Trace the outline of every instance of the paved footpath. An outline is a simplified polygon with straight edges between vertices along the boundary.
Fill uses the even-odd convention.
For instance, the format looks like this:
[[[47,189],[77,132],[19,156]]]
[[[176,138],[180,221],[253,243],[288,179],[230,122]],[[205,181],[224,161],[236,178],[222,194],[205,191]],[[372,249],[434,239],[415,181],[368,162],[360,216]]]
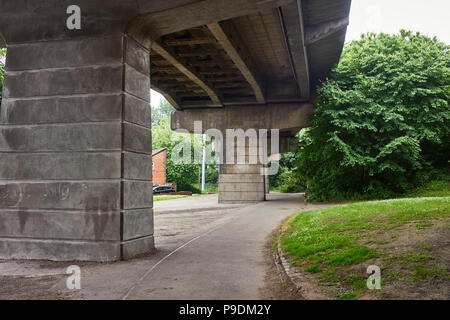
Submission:
[[[90,263],[81,263],[82,277],[82,289],[75,292],[66,290],[64,271],[70,263],[14,262],[0,261],[0,282],[4,281],[11,287],[15,286],[7,276],[13,274],[23,282],[24,278],[20,279],[20,274],[28,276],[26,286],[28,290],[28,297],[53,296],[70,299],[260,299],[260,289],[263,285],[265,272],[270,266],[264,256],[263,249],[269,234],[289,215],[299,211],[305,207],[303,196],[296,194],[270,194],[266,202],[249,205],[217,205],[217,196],[213,195],[155,202],[155,231],[157,251],[154,255],[132,260],[106,264]],[[15,298],[4,292],[0,291],[0,298]]]

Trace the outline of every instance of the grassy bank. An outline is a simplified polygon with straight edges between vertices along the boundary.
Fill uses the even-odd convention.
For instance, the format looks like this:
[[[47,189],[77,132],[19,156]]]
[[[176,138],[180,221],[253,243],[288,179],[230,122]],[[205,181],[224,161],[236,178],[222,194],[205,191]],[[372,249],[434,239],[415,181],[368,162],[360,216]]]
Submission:
[[[312,278],[326,294],[334,298],[348,299],[365,298],[444,298],[448,299],[449,275],[448,269],[449,259],[448,243],[450,239],[450,197],[427,198],[423,197],[354,203],[347,205],[305,212],[291,218],[285,225],[285,231],[281,238],[282,249],[291,256],[293,263]],[[382,290],[368,290],[366,284],[368,275],[366,271],[369,265],[376,265],[381,268]]]

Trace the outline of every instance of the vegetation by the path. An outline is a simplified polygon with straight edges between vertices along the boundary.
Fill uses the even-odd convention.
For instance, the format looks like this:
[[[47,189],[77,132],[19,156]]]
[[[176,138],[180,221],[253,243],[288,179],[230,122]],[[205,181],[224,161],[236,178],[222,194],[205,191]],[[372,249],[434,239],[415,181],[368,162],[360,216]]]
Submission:
[[[217,194],[218,192],[218,183],[206,183],[204,193],[208,193]],[[218,180],[218,177],[217,178]]]
[[[283,153],[279,162],[279,168],[278,172],[274,175],[269,176],[270,182],[270,189],[271,191],[287,193],[296,193],[305,191],[306,187],[297,177],[295,173],[295,166],[298,159],[298,154],[293,152],[289,152],[287,153]]]
[[[289,220],[281,239],[282,249],[292,256],[295,265],[299,267],[306,273],[310,273],[326,293],[336,298],[351,299],[362,297],[377,298],[449,298],[442,295],[450,283],[448,264],[449,258],[446,248],[450,239],[450,197],[412,198],[362,202],[301,213]],[[369,265],[377,265],[381,268],[382,290],[368,290],[366,284],[368,276],[366,270]],[[423,297],[414,297],[415,293],[420,293]]]
[[[157,201],[170,200],[183,198],[190,197],[192,197],[188,195],[154,195],[153,197],[153,201]],[[195,197],[201,195],[199,194],[193,194],[191,195]]]
[[[166,165],[167,181],[173,182],[177,184],[178,190],[185,191],[190,191],[194,193],[200,193],[199,186],[199,176],[201,172],[201,161],[193,161],[195,154],[202,156],[203,141],[201,135],[197,135],[185,133],[178,133],[170,129],[170,118],[168,113],[159,114],[159,122],[152,125],[152,149],[167,148],[167,160]],[[206,172],[206,181],[210,184],[217,184],[218,180],[218,171],[214,162],[213,164],[208,164]],[[177,153],[183,161],[174,161],[171,156]],[[207,146],[207,154],[211,154],[212,145],[209,143]],[[166,105],[163,101],[162,105]]]
[[[412,190],[406,193],[404,197],[443,197],[450,196],[450,170],[446,170],[444,171],[438,172],[432,180],[420,187]]]

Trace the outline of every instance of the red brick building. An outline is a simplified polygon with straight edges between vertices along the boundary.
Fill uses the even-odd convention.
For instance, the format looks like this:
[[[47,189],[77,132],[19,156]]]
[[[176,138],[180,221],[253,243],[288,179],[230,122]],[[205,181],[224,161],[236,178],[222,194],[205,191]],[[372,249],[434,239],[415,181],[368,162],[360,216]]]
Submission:
[[[166,167],[167,149],[165,148],[164,148],[152,151],[152,169],[153,181],[153,185],[165,185],[166,183]]]

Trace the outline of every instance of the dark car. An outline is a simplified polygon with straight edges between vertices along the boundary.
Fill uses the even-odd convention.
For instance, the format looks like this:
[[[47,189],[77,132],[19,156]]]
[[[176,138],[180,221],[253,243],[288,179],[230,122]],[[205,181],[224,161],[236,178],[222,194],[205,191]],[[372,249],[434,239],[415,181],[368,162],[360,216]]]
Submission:
[[[175,192],[175,191],[173,187],[165,186],[158,186],[153,188],[153,194],[160,194],[171,193]]]

